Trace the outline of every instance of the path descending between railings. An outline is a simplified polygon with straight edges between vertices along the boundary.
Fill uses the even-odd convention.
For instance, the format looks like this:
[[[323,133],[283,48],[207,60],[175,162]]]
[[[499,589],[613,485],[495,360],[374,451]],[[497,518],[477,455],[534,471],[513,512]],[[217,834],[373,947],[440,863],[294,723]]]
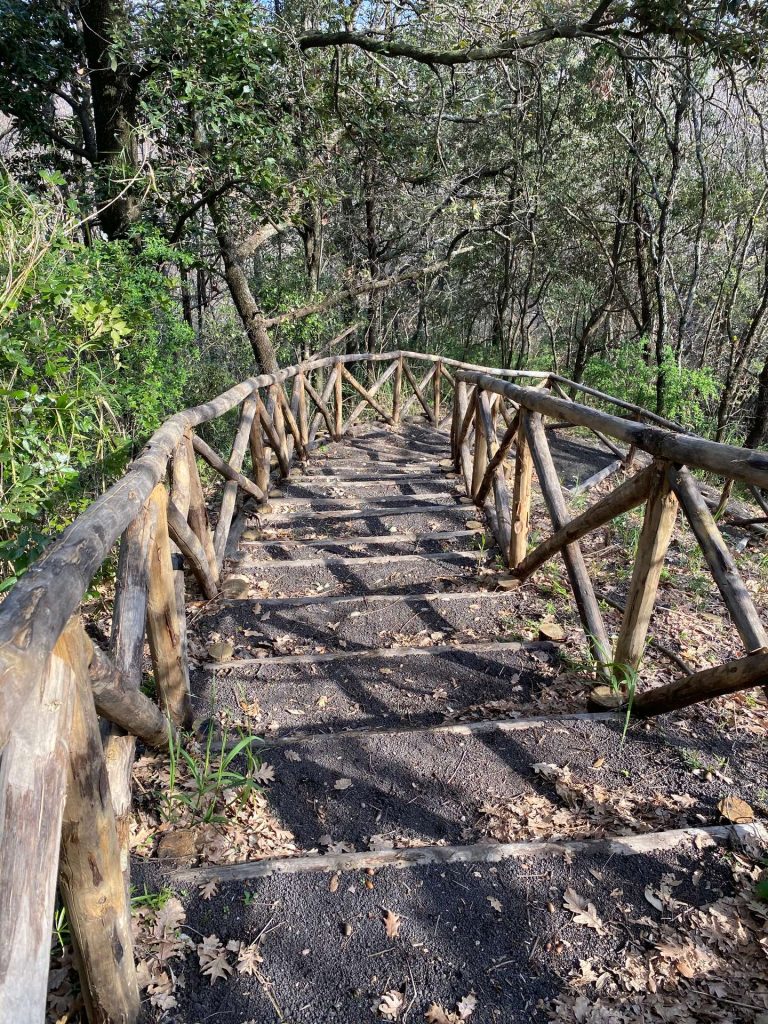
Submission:
[[[684,772],[678,752],[697,743],[677,730],[675,717],[633,727],[622,746],[623,718],[612,713],[585,715],[583,693],[568,695],[557,645],[549,641],[513,642],[514,624],[525,616],[525,592],[496,589],[497,553],[449,460],[447,433],[410,421],[399,432],[368,423],[317,449],[272,495],[266,509],[241,515],[230,537],[222,594],[194,618],[190,636],[193,654],[215,643],[216,661],[200,660],[192,675],[196,712],[259,723],[250,727],[266,740],[262,756],[276,774],[265,792],[286,849],[237,864],[206,864],[204,852],[185,864],[139,860],[136,882],[162,880],[180,891],[190,934],[259,944],[261,961],[253,975],[236,974],[214,983],[182,964],[177,1007],[164,1015],[147,1007],[148,1020],[309,1023],[387,1020],[502,1022],[545,1020],[572,967],[596,955],[618,965],[642,940],[640,919],[672,877],[676,901],[693,906],[729,881],[721,854],[733,837],[713,810],[719,784]],[[574,471],[574,447],[553,438],[552,447],[562,476]],[[579,909],[563,901],[570,889],[599,926],[573,923]],[[611,457],[592,449],[593,464],[576,468],[583,477]],[[217,888],[203,900],[199,887],[214,879]],[[708,756],[719,753],[717,736],[711,735]]]

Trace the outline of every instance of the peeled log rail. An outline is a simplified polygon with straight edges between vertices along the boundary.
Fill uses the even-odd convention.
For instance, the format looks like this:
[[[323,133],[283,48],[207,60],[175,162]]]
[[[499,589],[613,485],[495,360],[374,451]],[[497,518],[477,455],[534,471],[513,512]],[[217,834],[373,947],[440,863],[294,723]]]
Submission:
[[[219,575],[205,501],[196,460],[194,447],[191,433],[187,432],[184,439],[190,470],[190,503],[188,515],[188,523],[201,545],[205,553],[205,559],[213,576],[214,582],[217,588],[219,583]]]
[[[690,471],[683,467],[676,471],[670,470],[671,484],[707,562],[730,615],[749,654],[764,651],[768,648],[768,637],[749,593],[739,573],[734,560],[701,493]]]
[[[656,466],[656,476],[651,485],[640,535],[622,623],[616,645],[614,660],[618,665],[634,669],[638,668],[642,657],[666,552],[671,539],[677,514],[678,502],[672,491],[663,466]]]
[[[341,372],[343,376],[348,382],[385,421],[392,424],[393,420],[389,413],[374,399],[369,391],[365,389],[345,367],[341,367]]]
[[[683,708],[696,703],[768,683],[768,653],[755,654],[686,676],[665,685],[636,694],[632,708],[632,716],[647,717]]]
[[[383,385],[396,373],[398,364],[395,360],[373,384],[368,390],[368,393],[371,397],[377,394]],[[343,427],[342,433],[346,433],[357,420],[364,410],[369,404],[368,399],[363,399],[352,411]],[[393,403],[393,412],[391,417],[388,421],[392,426],[396,426],[394,407]]]
[[[82,628],[76,628],[72,635],[71,662],[74,683],[72,724],[69,736],[69,773],[66,802],[62,821],[59,881],[73,939],[81,989],[90,1021],[132,1024],[138,1019],[140,1000],[134,959],[129,896],[124,883],[119,844],[96,711],[89,687],[87,640]],[[26,1012],[19,1019],[30,1019]]]
[[[593,657],[598,664],[604,664],[610,660],[610,645],[597,601],[578,542],[574,542],[563,548],[563,556],[574,596]],[[567,509],[540,415],[526,411],[521,418],[540,486],[555,529],[560,529],[566,525],[568,518]]]
[[[416,380],[409,366],[407,361],[404,361],[403,368],[405,375],[413,390],[413,394],[406,402],[403,407],[403,413],[407,411],[414,399],[418,400],[422,407],[429,421],[434,424],[436,422],[433,410],[431,409],[422,392],[422,388],[428,383],[434,372],[434,366],[425,376],[420,385]]]
[[[521,582],[527,578],[551,557],[568,544],[575,542],[646,500],[657,471],[656,466],[650,466],[623,483],[583,513],[568,522],[529,553],[513,571]]]
[[[99,714],[150,746],[161,749],[169,748],[169,736],[175,733],[173,726],[154,703],[139,690],[126,686],[117,668],[106,653],[94,647],[90,656],[89,679],[96,709]]]
[[[483,503],[490,487],[496,469],[502,465],[510,449],[515,442],[517,437],[519,424],[519,415],[515,414],[511,419],[503,436],[498,448],[489,463],[477,494],[476,500],[479,504]],[[501,409],[503,414],[503,403]]]
[[[525,388],[498,380],[486,374],[467,373],[462,371],[456,377],[492,392],[507,396],[533,411],[578,425],[598,430],[647,452],[655,457],[674,463],[702,469],[719,475],[768,488],[768,453],[736,447],[625,420],[613,415],[555,397],[535,388]]]
[[[233,468],[212,449],[196,434],[193,438],[194,450],[215,470],[227,480],[235,482],[240,488],[260,502],[265,501],[265,494],[258,486],[242,474]]]
[[[167,520],[167,494],[163,485],[159,483],[150,497],[158,521],[150,548],[148,583],[147,630],[156,684],[162,701],[174,722],[182,728],[190,728],[193,718],[189,693],[188,666],[184,660],[179,617],[176,604]]]
[[[225,484],[213,539],[213,543],[217,566],[221,569],[223,562],[236,503],[239,483],[236,479],[228,479]],[[252,424],[257,411],[257,400],[255,396],[249,396],[242,405],[240,419],[228,464],[230,468],[242,476],[240,472],[245,454],[250,438]],[[264,492],[256,486],[257,490],[264,496]]]

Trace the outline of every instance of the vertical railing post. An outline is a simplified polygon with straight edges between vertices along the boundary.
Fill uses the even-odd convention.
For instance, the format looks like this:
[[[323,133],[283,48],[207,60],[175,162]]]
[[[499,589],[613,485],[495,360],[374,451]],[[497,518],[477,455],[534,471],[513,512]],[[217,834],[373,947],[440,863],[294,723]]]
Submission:
[[[632,670],[637,670],[642,657],[662,569],[674,528],[678,507],[678,500],[672,491],[664,465],[660,463],[658,474],[648,497],[623,619],[616,645],[614,663]]]
[[[150,551],[147,616],[147,632],[160,705],[165,707],[175,724],[182,728],[191,728],[193,717],[189,689],[188,665],[184,660],[179,617],[176,603],[167,520],[167,505],[168,497],[164,484],[159,483],[152,492],[148,501],[155,507],[156,527]]]
[[[439,427],[441,416],[441,395],[442,373],[442,361],[438,360],[435,365],[435,370],[433,380],[434,411],[435,419],[435,425]]]
[[[402,399],[403,363],[403,356],[401,351],[398,357],[393,390],[393,424],[396,429],[399,428],[401,419]]]
[[[111,650],[116,668],[125,687],[138,690],[141,684],[146,620],[149,559],[156,523],[156,507],[149,503],[127,528],[121,539],[112,619]],[[102,727],[103,748],[116,823],[122,868],[126,889],[130,890],[130,853],[129,849],[132,791],[132,769],[135,751],[135,738],[113,723],[103,722]]]
[[[475,426],[474,454],[471,487],[471,495],[474,499],[478,495],[482,481],[484,477],[488,462],[487,444],[484,420],[481,412],[480,403],[482,392],[478,386],[475,391],[474,401],[475,405],[474,419]]]
[[[508,562],[511,569],[515,569],[527,554],[530,515],[533,462],[524,427],[525,410],[520,407],[520,421],[517,433],[514,467],[512,509],[511,537]]]
[[[337,441],[341,439],[343,427],[343,415],[342,364],[339,359],[335,364],[334,393],[335,431],[335,440]]]
[[[258,487],[268,496],[270,479],[269,457],[264,444],[259,404],[260,400],[257,397],[257,410],[251,426],[249,441],[253,478]]]
[[[189,467],[190,485],[190,502],[188,514],[188,520],[190,527],[200,542],[205,552],[211,573],[217,585],[219,580],[219,572],[214,549],[212,536],[193,443],[191,431],[186,431],[184,439],[184,443]]]
[[[132,1024],[138,1019],[140,1003],[133,949],[129,895],[122,870],[120,849],[97,716],[88,676],[89,643],[80,623],[70,634],[70,661],[74,676],[74,705],[69,741],[70,772],[62,825],[59,882],[69,921],[87,1016],[90,1021]]]

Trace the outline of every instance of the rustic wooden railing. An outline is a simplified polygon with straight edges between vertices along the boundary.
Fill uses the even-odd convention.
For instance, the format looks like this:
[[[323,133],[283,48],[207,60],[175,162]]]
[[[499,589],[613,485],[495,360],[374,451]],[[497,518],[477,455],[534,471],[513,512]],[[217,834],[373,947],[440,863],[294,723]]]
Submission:
[[[79,516],[10,592],[0,611],[0,1020],[44,1021],[51,931],[57,883],[68,913],[89,1021],[135,1022],[139,1003],[130,924],[129,853],[130,778],[136,737],[153,747],[167,747],[174,730],[192,726],[185,615],[186,569],[206,600],[216,596],[239,495],[264,503],[272,476],[287,477],[295,460],[305,460],[323,433],[337,440],[368,410],[395,428],[414,407],[439,426],[452,391],[452,449],[471,496],[485,509],[508,564],[521,582],[556,552],[563,552],[574,593],[597,662],[609,659],[607,635],[578,544],[579,538],[620,513],[645,501],[647,513],[614,662],[639,664],[662,562],[679,501],[689,519],[748,652],[748,657],[637,697],[636,708],[646,713],[754,684],[768,673],[767,636],[687,465],[768,488],[768,456],[687,436],[680,425],[553,374],[488,369],[437,356],[402,351],[321,358],[247,380],[207,403],[174,415],[161,426],[121,479]],[[631,464],[637,450],[649,453],[653,461],[579,517],[570,521],[542,426],[542,416],[591,429],[617,457],[608,469]],[[90,582],[120,540],[109,652],[93,645],[78,612]],[[534,466],[552,519],[554,534],[528,554],[527,547],[532,474]],[[239,418],[229,458],[222,458],[195,430],[239,408]],[[225,480],[212,531],[200,477],[198,457]],[[149,645],[158,700],[153,702],[140,689],[145,638]],[[626,420],[566,397],[564,388],[594,403],[635,416]],[[507,453],[516,448],[510,498]],[[495,421],[500,414],[507,426],[500,440]],[[608,475],[605,470],[582,485],[582,490]]]
[[[551,374],[534,387],[521,387],[494,374],[460,371],[456,375],[452,423],[452,453],[456,469],[463,474],[467,491],[485,511],[514,581],[522,582],[554,555],[561,552],[582,624],[595,662],[617,685],[634,678],[643,654],[660,577],[679,508],[683,510],[745,648],[746,657],[633,695],[633,714],[651,715],[763,683],[768,677],[768,635],[731,554],[691,470],[695,469],[764,489],[768,484],[768,455],[757,451],[719,444],[685,433],[680,425]],[[579,541],[618,516],[643,504],[645,511],[621,625],[615,645],[611,645]],[[641,451],[652,459],[576,518],[570,517],[544,428],[544,416],[556,423],[589,429],[619,458],[570,492],[572,496],[607,478],[617,468],[631,469]],[[529,552],[528,546],[532,480],[534,469],[554,532]],[[562,388],[569,387],[640,416],[629,420],[571,400]],[[507,430],[498,438],[497,416],[503,417]],[[511,469],[507,456],[513,446],[516,454]],[[627,444],[625,452],[615,442]]]

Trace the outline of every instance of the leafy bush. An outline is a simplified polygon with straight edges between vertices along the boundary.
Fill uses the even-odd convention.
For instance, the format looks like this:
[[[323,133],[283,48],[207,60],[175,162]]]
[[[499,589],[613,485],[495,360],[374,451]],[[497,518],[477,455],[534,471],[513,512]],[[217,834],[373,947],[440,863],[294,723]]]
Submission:
[[[585,383],[645,408],[655,409],[657,369],[655,364],[648,364],[644,357],[645,340],[641,339],[623,343],[612,355],[610,361],[593,357],[588,363],[584,377]],[[661,367],[665,386],[665,406],[662,414],[700,433],[708,433],[711,427],[710,401],[718,395],[718,385],[710,368],[691,369],[678,365],[671,347],[666,346]]]
[[[160,237],[150,233],[117,242],[94,241],[90,244],[75,239],[78,222],[58,191],[59,179],[50,175],[39,198],[25,193],[9,176],[0,177],[0,507],[0,585],[5,590],[38,554],[47,537],[67,524],[64,509],[78,508],[115,478],[133,453],[134,439],[144,439],[170,411],[180,408],[189,371],[191,332],[178,315],[172,280],[161,268],[184,259]]]

